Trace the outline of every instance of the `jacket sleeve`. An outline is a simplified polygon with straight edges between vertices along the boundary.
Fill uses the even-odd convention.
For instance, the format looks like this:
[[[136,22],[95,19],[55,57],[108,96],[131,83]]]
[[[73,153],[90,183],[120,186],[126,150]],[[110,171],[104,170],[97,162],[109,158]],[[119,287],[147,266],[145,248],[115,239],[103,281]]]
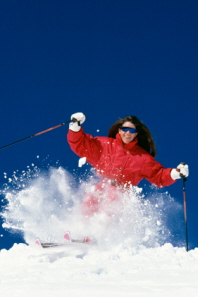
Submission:
[[[80,132],[74,132],[70,130],[68,131],[67,138],[69,144],[72,151],[76,153],[78,156],[82,157],[86,157],[88,162],[93,166],[95,166],[95,165],[100,158],[103,149],[100,141],[99,138],[93,138],[91,135],[84,133],[82,126]]]
[[[155,161],[153,157],[149,155],[146,155],[146,160],[144,164],[143,168],[141,171],[141,177],[146,179],[147,180],[151,183],[156,185],[156,186],[160,188],[166,186],[168,186],[174,183],[176,181],[171,178],[170,173],[172,169],[173,168],[164,168],[159,162]]]

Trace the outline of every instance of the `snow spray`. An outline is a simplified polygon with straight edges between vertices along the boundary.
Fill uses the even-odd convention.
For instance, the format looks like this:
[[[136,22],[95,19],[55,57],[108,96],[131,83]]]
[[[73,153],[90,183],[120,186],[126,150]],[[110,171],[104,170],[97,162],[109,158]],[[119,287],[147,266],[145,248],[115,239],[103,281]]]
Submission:
[[[83,217],[81,209],[82,200],[85,194],[92,186],[98,182],[98,178],[91,172],[85,179],[76,178],[62,167],[51,167],[46,170],[41,170],[35,166],[21,173],[14,172],[11,178],[4,176],[7,180],[1,193],[5,196],[6,205],[2,213],[4,222],[3,227],[9,229],[12,233],[21,232],[27,244],[33,244],[37,237],[46,242],[62,242],[65,231],[69,230],[73,238],[93,237],[101,248],[107,248],[120,245],[124,248],[135,247],[154,247],[159,246],[167,242],[172,242],[174,236],[172,233],[170,221],[175,226],[174,218],[180,215],[182,208],[168,193],[151,186],[145,195],[143,189],[136,186],[131,187],[130,191],[123,192],[117,189],[118,200],[114,201],[109,207],[113,210],[113,214],[109,216],[107,209],[103,212],[99,212],[89,217]],[[106,198],[107,193],[104,191],[102,198]],[[173,230],[175,234],[179,231],[180,225],[177,230]]]

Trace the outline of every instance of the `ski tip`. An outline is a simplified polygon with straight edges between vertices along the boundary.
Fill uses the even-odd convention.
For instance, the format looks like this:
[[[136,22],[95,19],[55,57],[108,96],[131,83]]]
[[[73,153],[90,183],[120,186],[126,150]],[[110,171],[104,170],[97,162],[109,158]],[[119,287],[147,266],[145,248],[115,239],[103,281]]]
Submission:
[[[71,238],[70,233],[68,230],[64,235],[64,239],[65,239],[70,242],[71,242]]]
[[[39,239],[36,239],[35,242],[36,245],[41,246],[41,243]]]

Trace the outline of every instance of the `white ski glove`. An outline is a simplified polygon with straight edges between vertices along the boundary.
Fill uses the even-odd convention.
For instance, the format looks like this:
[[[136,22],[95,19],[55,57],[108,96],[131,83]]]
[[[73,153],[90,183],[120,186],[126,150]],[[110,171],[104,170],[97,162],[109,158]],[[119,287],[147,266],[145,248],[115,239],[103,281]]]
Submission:
[[[84,114],[80,112],[79,112],[77,113],[76,113],[71,116],[71,120],[73,119],[77,120],[75,122],[71,122],[69,125],[69,129],[75,132],[76,132],[80,131],[81,127],[80,125],[84,122],[86,118]]]
[[[189,170],[188,165],[184,163],[180,163],[177,167],[176,169],[172,169],[171,173],[170,174],[172,179],[174,180],[178,179],[182,177],[187,177],[189,174]]]

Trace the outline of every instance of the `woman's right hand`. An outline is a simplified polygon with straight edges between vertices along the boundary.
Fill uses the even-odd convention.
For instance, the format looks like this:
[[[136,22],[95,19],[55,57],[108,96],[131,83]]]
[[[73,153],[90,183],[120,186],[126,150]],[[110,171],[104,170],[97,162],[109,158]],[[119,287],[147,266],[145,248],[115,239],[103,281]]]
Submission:
[[[78,113],[72,114],[71,117],[72,122],[69,125],[69,129],[75,132],[76,132],[80,131],[81,127],[80,127],[83,122],[84,124],[84,122],[86,119],[85,115],[83,113],[79,112]]]

